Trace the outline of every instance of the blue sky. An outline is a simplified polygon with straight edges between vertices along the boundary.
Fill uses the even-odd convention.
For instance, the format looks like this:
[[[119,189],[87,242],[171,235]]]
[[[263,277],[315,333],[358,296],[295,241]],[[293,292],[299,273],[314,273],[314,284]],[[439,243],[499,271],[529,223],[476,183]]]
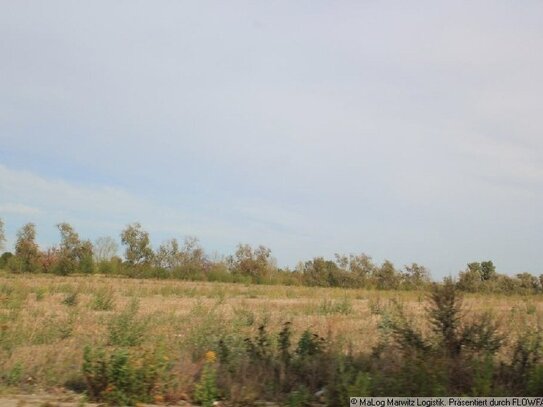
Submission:
[[[3,1],[0,19],[0,215],[5,221],[10,246],[19,227],[28,220],[37,223],[40,244],[45,247],[59,241],[54,224],[67,220],[85,237],[117,236],[126,223],[138,221],[149,231],[156,246],[169,237],[198,236],[209,253],[230,254],[239,242],[268,245],[281,266],[323,255],[366,252],[379,262],[389,259],[399,266],[414,261],[427,265],[435,278],[459,272],[468,261],[492,259],[501,273],[543,273],[543,257],[540,246],[543,236],[543,120],[541,98],[543,91],[543,2],[452,2],[298,1],[248,2],[108,1],[76,2]]]

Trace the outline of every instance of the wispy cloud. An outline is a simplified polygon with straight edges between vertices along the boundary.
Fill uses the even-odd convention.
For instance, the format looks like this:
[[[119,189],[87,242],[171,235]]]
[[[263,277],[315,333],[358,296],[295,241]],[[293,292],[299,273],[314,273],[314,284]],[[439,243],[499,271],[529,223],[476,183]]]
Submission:
[[[489,257],[505,272],[541,270],[543,262],[537,242],[543,238],[543,193],[543,116],[539,105],[543,88],[543,53],[537,52],[542,34],[543,3],[532,1],[519,3],[421,1],[418,5],[375,2],[239,2],[237,7],[199,2],[116,3],[97,1],[83,5],[61,0],[47,6],[13,1],[0,13],[0,54],[5,56],[0,67],[0,203],[11,231],[26,218],[38,222],[44,244],[58,239],[52,225],[62,220],[73,222],[83,235],[115,234],[127,223],[138,219],[158,242],[170,236],[198,235],[211,250],[230,251],[238,241],[271,246],[282,265],[317,255],[331,256],[335,251],[366,251],[377,259],[390,258],[399,264],[415,260],[430,266],[436,275],[455,273],[468,261]]]
[[[42,211],[38,208],[16,203],[7,203],[3,204],[0,204],[0,214],[4,213],[5,214],[10,214],[31,215],[36,215],[41,213]]]
[[[62,221],[69,221],[93,236],[108,234],[117,235],[126,224],[136,221],[141,222],[156,237],[155,244],[168,237],[197,236],[212,243],[214,250],[230,249],[241,240],[245,239],[256,243],[262,234],[275,235],[286,230],[293,230],[296,226],[294,215],[286,210],[261,206],[234,205],[235,209],[229,210],[227,214],[221,214],[220,205],[209,205],[198,210],[190,210],[186,208],[164,205],[159,202],[118,188],[96,185],[83,186],[56,179],[49,179],[27,171],[15,170],[0,164],[0,213],[8,217],[18,214],[17,220],[22,219],[38,221],[46,231],[45,240],[51,239],[53,225]],[[4,201],[8,196],[11,202]],[[277,213],[273,217],[272,209]],[[239,223],[232,219],[241,219]]]

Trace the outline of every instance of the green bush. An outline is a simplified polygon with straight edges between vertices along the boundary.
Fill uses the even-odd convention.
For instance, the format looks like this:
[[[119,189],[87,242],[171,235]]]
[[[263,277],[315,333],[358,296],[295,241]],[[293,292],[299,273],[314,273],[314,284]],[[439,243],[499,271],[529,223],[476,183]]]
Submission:
[[[21,381],[23,377],[23,369],[21,364],[20,363],[16,363],[12,368],[6,371],[1,375],[0,376],[1,380],[7,385],[9,386],[13,386],[18,385]]]
[[[194,399],[205,407],[212,407],[214,402],[218,399],[217,377],[216,356],[213,351],[206,352],[206,360],[200,376],[200,380],[196,383],[195,388]]]
[[[335,314],[348,315],[353,312],[353,308],[351,300],[347,297],[345,297],[341,300],[337,301],[325,299],[319,304],[318,310],[320,314],[326,315]]]
[[[13,253],[9,252],[4,252],[0,257],[0,269],[2,269],[7,266],[9,259],[13,257],[14,256]]]
[[[99,311],[108,311],[113,309],[115,304],[114,294],[112,290],[107,288],[102,288],[104,289],[97,290],[90,305],[91,309]]]
[[[172,367],[159,352],[131,352],[127,349],[119,348],[108,351],[102,348],[93,349],[87,346],[84,350],[83,365],[82,369],[87,387],[87,394],[90,400],[94,401],[105,402],[111,405],[123,405],[132,406],[140,402],[152,402],[155,395],[165,392],[170,380],[169,373]]]
[[[301,385],[289,393],[287,399],[287,407],[302,407],[311,405],[311,395],[308,389],[305,386]]]
[[[109,344],[115,346],[122,346],[127,347],[140,345],[144,339],[148,323],[147,319],[139,318],[138,315],[139,303],[136,298],[129,303],[125,309],[118,314],[113,316],[110,321],[108,326],[109,330]]]

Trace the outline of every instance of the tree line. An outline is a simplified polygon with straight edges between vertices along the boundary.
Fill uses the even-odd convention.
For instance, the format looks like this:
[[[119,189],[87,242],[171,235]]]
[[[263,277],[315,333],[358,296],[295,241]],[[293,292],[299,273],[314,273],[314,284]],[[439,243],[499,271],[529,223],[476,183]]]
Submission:
[[[0,267],[15,273],[51,273],[61,275],[80,273],[97,273],[142,278],[170,278],[190,280],[318,286],[329,287],[385,289],[425,289],[431,282],[430,273],[424,266],[413,263],[398,270],[391,261],[386,260],[381,264],[374,263],[371,257],[365,254],[335,255],[334,259],[316,257],[308,261],[298,263],[294,269],[278,267],[270,249],[264,246],[253,247],[247,244],[239,244],[234,254],[216,259],[206,254],[196,237],[187,237],[181,244],[176,238],[165,241],[154,251],[148,232],[138,223],[128,224],[120,234],[120,240],[124,248],[123,258],[118,256],[119,246],[112,237],[97,238],[94,242],[82,239],[69,223],[56,224],[60,234],[60,243],[43,251],[36,242],[36,225],[28,222],[17,231],[14,253],[7,251],[0,256]],[[492,261],[468,263],[466,269],[460,272],[456,284],[459,289],[467,292],[526,293],[543,293],[543,274],[538,277],[528,273],[523,273],[512,276],[497,273]],[[5,239],[4,224],[0,218],[0,251],[4,251]]]

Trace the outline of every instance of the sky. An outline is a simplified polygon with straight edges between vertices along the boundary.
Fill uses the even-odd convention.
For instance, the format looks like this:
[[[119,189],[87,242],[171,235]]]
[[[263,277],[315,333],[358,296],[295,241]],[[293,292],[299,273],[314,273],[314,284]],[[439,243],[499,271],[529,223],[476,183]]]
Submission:
[[[70,222],[85,239],[118,235],[128,223],[139,221],[148,232],[155,246],[172,237],[197,236],[210,255],[231,254],[239,242],[270,247],[280,266],[295,266],[298,261],[341,253],[367,253],[378,263],[388,258],[399,267],[415,261],[428,267],[435,278],[456,274],[472,261],[493,260],[499,273],[543,273],[543,5],[541,1],[292,1],[228,2],[190,1],[0,1],[0,217],[5,221],[9,248],[13,245],[17,229],[29,221],[37,223],[39,245],[46,247],[58,243],[57,222]]]

